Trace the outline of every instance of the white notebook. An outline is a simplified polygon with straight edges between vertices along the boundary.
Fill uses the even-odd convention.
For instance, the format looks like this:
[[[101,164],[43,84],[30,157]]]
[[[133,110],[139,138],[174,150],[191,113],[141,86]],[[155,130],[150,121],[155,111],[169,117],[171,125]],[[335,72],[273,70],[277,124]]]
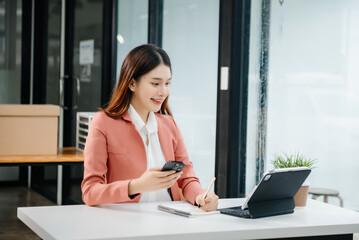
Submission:
[[[213,211],[207,212],[187,202],[181,201],[173,201],[175,202],[163,203],[157,206],[159,210],[187,217],[194,217],[218,214],[221,212],[217,211]]]

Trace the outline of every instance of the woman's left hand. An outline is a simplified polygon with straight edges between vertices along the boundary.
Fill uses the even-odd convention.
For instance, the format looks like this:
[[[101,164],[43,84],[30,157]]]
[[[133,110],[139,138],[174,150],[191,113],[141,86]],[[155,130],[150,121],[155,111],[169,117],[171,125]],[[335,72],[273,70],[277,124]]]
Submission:
[[[217,210],[218,206],[218,196],[213,192],[208,192],[204,200],[203,199],[203,194],[201,194],[197,195],[196,200],[197,205],[200,205],[200,208],[205,211],[213,211]]]

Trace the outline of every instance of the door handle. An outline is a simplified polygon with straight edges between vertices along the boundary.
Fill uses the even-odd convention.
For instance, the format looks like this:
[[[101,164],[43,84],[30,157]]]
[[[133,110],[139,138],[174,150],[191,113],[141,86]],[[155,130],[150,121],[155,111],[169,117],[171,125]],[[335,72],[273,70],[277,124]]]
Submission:
[[[78,107],[80,95],[81,86],[80,85],[80,79],[75,76],[73,76],[73,79],[77,80],[76,81],[76,101],[74,106],[73,109],[77,109]]]
[[[68,75],[64,75],[66,76],[60,77],[59,90],[60,94],[59,99],[59,103],[60,107],[64,109],[65,110],[69,109],[64,104],[64,81],[67,77],[68,79]]]

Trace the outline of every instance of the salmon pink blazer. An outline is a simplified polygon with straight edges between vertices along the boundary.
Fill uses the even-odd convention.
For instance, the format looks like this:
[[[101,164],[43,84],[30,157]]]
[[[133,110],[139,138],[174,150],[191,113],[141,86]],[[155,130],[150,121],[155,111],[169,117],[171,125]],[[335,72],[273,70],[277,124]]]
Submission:
[[[135,195],[135,197],[129,197],[128,189],[128,185],[131,180],[140,177],[147,169],[147,161],[145,149],[142,138],[133,123],[128,112],[119,118],[115,119],[109,117],[102,111],[95,114],[91,123],[90,130],[87,138],[84,153],[84,177],[81,185],[83,201],[88,205],[95,205],[111,203],[136,202],[140,200],[141,194]],[[182,136],[172,116],[155,113],[158,127],[158,136],[166,161],[174,160],[179,161],[183,161],[186,165],[183,170],[183,174],[171,188],[173,200],[180,200],[180,196],[179,189],[182,189],[183,196],[194,205],[196,196],[204,192],[200,184],[199,180],[195,175],[192,163],[189,159]]]

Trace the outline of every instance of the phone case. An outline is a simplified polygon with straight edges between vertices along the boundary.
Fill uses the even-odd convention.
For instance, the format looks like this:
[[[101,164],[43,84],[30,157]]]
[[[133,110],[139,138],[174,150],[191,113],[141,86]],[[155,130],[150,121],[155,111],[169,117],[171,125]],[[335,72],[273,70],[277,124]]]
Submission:
[[[166,171],[175,170],[177,172],[181,171],[184,168],[185,164],[184,162],[176,161],[168,161],[168,163],[167,161],[161,170],[162,171]]]

